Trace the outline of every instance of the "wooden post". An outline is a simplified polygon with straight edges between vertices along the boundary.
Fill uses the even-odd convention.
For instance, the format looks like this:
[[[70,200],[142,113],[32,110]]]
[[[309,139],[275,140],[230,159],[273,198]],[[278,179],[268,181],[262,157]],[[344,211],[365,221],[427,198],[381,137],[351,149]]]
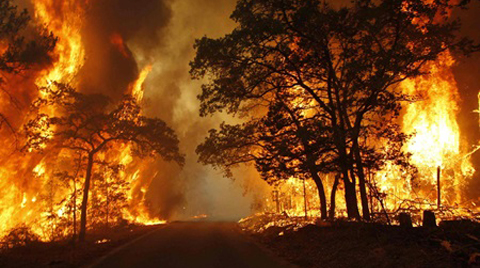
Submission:
[[[274,189],[272,193],[274,202],[276,203],[276,210],[277,214],[279,213],[280,209],[279,210],[279,205],[278,190],[276,189]]]
[[[436,222],[435,215],[433,211],[425,210],[423,214],[423,227],[437,227]]]
[[[414,226],[412,224],[411,215],[409,213],[403,212],[399,214],[399,222],[401,227],[410,227]]]
[[[441,210],[440,209],[441,205],[441,187],[440,180],[441,172],[441,168],[439,165],[437,168],[437,209]]]

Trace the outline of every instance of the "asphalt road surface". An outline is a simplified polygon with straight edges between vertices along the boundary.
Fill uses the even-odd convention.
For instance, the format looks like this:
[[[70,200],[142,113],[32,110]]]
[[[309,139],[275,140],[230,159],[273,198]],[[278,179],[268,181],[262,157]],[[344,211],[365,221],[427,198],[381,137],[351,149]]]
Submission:
[[[234,268],[238,267],[247,268],[276,268],[293,267],[280,261],[275,257],[261,249],[240,233],[236,223],[185,222],[168,224],[123,247],[116,250],[95,263],[92,267],[99,268],[121,268],[125,267],[146,268],[154,267],[163,268]]]

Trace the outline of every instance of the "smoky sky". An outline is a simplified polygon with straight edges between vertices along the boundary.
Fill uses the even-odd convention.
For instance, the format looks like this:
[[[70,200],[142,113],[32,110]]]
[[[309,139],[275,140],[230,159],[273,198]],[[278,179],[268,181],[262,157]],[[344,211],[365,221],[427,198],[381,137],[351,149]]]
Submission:
[[[189,63],[193,58],[195,54],[193,47],[195,39],[206,35],[210,37],[220,37],[232,30],[235,26],[229,17],[235,6],[236,0],[221,1],[197,0],[171,2],[172,16],[168,26],[163,33],[161,45],[146,51],[136,41],[129,44],[141,65],[152,64],[152,72],[146,82],[147,112],[153,116],[158,116],[164,119],[174,127],[181,141],[181,148],[186,154],[186,164],[182,171],[175,173],[167,173],[159,172],[160,180],[154,180],[153,184],[164,184],[183,194],[183,202],[178,204],[174,212],[176,217],[187,217],[191,215],[208,214],[213,218],[228,219],[237,219],[250,213],[251,196],[243,196],[243,184],[257,178],[261,188],[263,182],[259,180],[256,174],[245,173],[235,182],[225,178],[220,173],[198,163],[195,148],[206,137],[208,130],[218,126],[221,121],[228,119],[222,115],[204,118],[199,117],[199,103],[196,97],[200,92],[201,81],[192,81],[189,74]],[[153,200],[157,200],[158,206],[162,207],[163,198],[152,190],[150,193]]]
[[[454,74],[458,87],[461,100],[459,104],[460,108],[458,119],[464,144],[470,151],[473,145],[477,145],[480,141],[480,137],[479,114],[474,111],[479,109],[479,101],[477,96],[480,91],[480,53],[476,53],[468,57],[457,57],[457,63],[454,69]],[[461,30],[461,34],[480,44],[480,28],[477,26],[480,25],[480,1],[472,1],[468,10],[458,10],[453,15],[460,18],[462,26]],[[480,195],[480,152],[477,152],[472,155],[472,163],[477,171],[470,182],[466,185],[466,189],[467,194],[470,199],[477,199]]]
[[[84,28],[82,34],[87,57],[81,75],[81,88],[87,92],[101,92],[114,99],[121,97],[129,83],[136,79],[138,72],[137,61],[126,46],[123,54],[111,41],[114,36],[121,37],[125,43],[133,41],[141,46],[142,51],[148,54],[151,49],[162,45],[165,28],[168,27],[172,14],[168,1],[134,0],[104,0],[102,1],[91,1],[86,11]]]
[[[244,195],[242,183],[256,177],[254,173],[248,178],[241,178],[236,182],[223,178],[222,174],[197,163],[196,146],[204,139],[209,129],[216,127],[223,119],[221,115],[209,118],[200,118],[198,110],[199,104],[196,97],[200,92],[200,82],[191,80],[189,73],[189,62],[194,56],[193,44],[195,39],[207,35],[214,37],[222,36],[235,27],[228,17],[235,7],[235,0],[222,1],[198,0],[177,1],[145,0],[138,1],[122,0],[105,0],[103,1],[91,1],[85,15],[85,23],[82,33],[86,55],[85,62],[79,77],[81,91],[89,93],[103,93],[115,100],[120,99],[128,86],[136,79],[140,70],[148,65],[152,65],[152,70],[145,83],[146,115],[163,119],[177,132],[182,152],[186,154],[186,163],[182,170],[176,164],[157,161],[153,171],[147,172],[144,183],[148,185],[147,202],[152,214],[164,218],[188,218],[194,215],[207,214],[214,218],[235,219],[250,214],[250,197]],[[119,50],[118,41],[112,42],[114,36],[121,36],[125,44],[125,51]],[[152,182],[147,178],[154,173]]]

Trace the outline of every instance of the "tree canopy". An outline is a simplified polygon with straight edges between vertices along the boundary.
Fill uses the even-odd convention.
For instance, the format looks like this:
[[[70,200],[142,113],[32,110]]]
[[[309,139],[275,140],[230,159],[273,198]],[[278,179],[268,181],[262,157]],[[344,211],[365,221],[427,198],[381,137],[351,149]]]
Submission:
[[[261,129],[273,126],[289,130],[293,134],[279,136],[275,146],[262,148],[264,155],[272,154],[277,157],[279,149],[284,156],[298,155],[298,147],[310,152],[312,167],[327,166],[333,158],[344,184],[347,209],[349,217],[360,218],[357,203],[356,186],[358,181],[364,219],[369,221],[370,217],[366,188],[365,167],[379,168],[382,164],[381,159],[397,159],[396,164],[408,167],[408,156],[400,150],[408,136],[401,132],[397,122],[402,104],[413,100],[396,86],[406,79],[419,76],[425,73],[424,66],[447,51],[454,53],[472,53],[480,48],[470,40],[458,37],[459,21],[447,19],[447,10],[467,4],[450,5],[448,1],[394,0],[373,1],[369,0],[359,0],[340,8],[331,7],[328,2],[316,0],[297,1],[293,0],[239,0],[231,17],[238,25],[230,34],[215,39],[204,37],[196,41],[197,54],[191,65],[191,76],[197,79],[207,77],[209,81],[202,86],[200,114],[204,116],[223,111],[236,115],[249,115],[253,122],[261,122]],[[250,129],[232,128],[223,124],[220,133],[212,131],[207,139],[198,149],[201,160],[207,159],[205,155],[222,154],[217,150],[209,148],[217,140],[227,143],[243,145],[251,144],[239,141],[248,134],[236,134]],[[266,163],[276,172],[289,170],[287,165],[275,165],[281,158],[271,157],[257,166],[261,172]],[[217,164],[224,165],[224,159],[210,158],[210,165],[217,159]],[[233,153],[245,154],[245,149],[236,148]],[[319,173],[323,169],[313,169],[310,173]],[[272,173],[265,173],[266,179],[271,179]],[[276,108],[279,103],[283,103],[283,109]],[[300,109],[304,110],[303,115],[297,116]]]
[[[2,0],[0,3],[0,45],[1,49],[0,56],[0,90],[15,106],[18,102],[17,97],[11,90],[3,85],[8,79],[7,75],[17,74],[39,65],[47,65],[51,60],[50,52],[54,49],[57,39],[52,33],[46,30],[30,24],[31,18],[26,10],[19,11],[17,6],[14,5],[11,0]],[[14,134],[16,131],[13,125],[8,119],[8,112],[0,112],[0,127],[5,124]]]
[[[25,127],[27,142],[25,149],[30,150],[41,150],[52,146],[86,154],[87,161],[83,195],[80,234],[80,240],[84,239],[85,235],[88,195],[96,156],[99,152],[107,151],[116,145],[123,143],[131,144],[134,153],[139,157],[154,156],[159,156],[168,161],[174,161],[183,166],[184,157],[179,151],[179,142],[175,133],[163,120],[156,118],[149,118],[142,115],[141,108],[134,98],[126,95],[122,102],[116,105],[109,102],[108,98],[100,94],[86,95],[78,92],[67,84],[54,83],[42,89],[44,95],[33,104],[37,111],[37,116],[31,120]],[[53,115],[44,113],[42,109],[54,109]]]

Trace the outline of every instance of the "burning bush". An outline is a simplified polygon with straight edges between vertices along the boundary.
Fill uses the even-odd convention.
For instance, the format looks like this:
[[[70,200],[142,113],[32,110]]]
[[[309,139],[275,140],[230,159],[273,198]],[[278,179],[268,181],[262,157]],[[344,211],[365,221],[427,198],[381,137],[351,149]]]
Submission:
[[[29,245],[29,244],[40,241],[40,238],[35,234],[34,234],[28,226],[22,225],[24,226],[19,226],[10,230],[7,235],[2,238],[2,249],[10,249],[16,247]]]

